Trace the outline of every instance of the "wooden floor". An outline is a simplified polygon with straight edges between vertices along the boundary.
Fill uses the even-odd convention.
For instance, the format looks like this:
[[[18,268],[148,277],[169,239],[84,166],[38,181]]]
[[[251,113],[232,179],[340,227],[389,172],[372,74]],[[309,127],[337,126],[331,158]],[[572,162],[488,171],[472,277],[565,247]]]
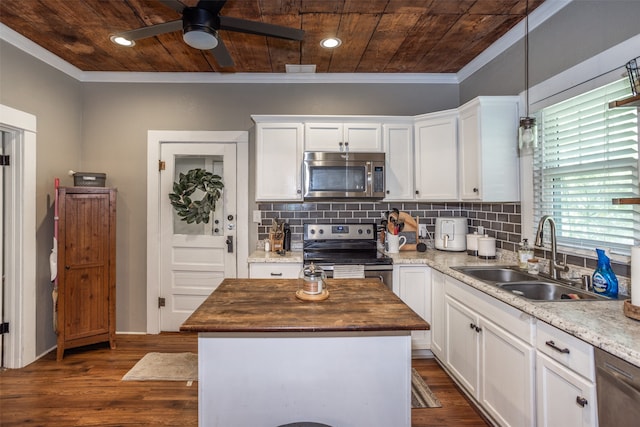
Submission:
[[[55,362],[55,351],[22,369],[0,371],[0,426],[6,426],[134,426],[197,426],[197,381],[190,386],[185,382],[124,382],[120,379],[142,356],[151,351],[170,352],[197,351],[197,340],[195,334],[164,333],[160,335],[118,335],[116,350],[110,350],[106,344],[67,350],[63,361]],[[461,393],[447,375],[433,359],[417,359],[412,363],[442,403],[443,408],[412,409],[412,427],[451,426],[489,426]]]

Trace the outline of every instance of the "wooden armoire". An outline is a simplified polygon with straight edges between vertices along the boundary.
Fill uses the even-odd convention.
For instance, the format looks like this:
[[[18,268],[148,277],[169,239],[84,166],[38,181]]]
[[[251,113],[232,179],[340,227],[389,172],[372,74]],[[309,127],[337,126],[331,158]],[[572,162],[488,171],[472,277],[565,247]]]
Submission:
[[[60,187],[58,206],[58,257],[57,266],[58,288],[57,313],[57,360],[62,360],[65,349],[108,341],[111,348],[115,348],[115,328],[116,232],[116,190],[111,188],[97,187]]]

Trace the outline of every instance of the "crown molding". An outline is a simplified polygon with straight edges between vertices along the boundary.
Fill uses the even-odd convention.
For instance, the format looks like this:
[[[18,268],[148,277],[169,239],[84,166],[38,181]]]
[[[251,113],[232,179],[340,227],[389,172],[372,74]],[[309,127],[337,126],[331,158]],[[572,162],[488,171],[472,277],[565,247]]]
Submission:
[[[81,82],[142,83],[236,83],[249,84],[253,83],[308,84],[329,83],[363,84],[396,84],[400,83],[419,84],[459,84],[524,37],[525,22],[521,22],[483,52],[457,73],[302,73],[298,74],[276,73],[252,73],[182,72],[103,72],[83,71],[23,36],[0,22],[0,39],[5,41],[37,59]],[[532,12],[529,19],[530,31],[538,26],[574,0],[547,0]]]

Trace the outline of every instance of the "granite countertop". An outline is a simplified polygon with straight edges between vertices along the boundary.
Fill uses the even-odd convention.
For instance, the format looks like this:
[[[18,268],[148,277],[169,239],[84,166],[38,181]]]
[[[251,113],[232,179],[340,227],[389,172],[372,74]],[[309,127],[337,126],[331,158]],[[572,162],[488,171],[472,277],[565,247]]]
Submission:
[[[204,332],[342,332],[405,331],[429,329],[429,324],[402,302],[401,299],[376,279],[355,280],[351,279],[327,279],[329,294],[323,301],[302,301],[297,296],[299,283],[297,279],[225,279],[218,287],[181,326],[181,331]]]
[[[570,334],[625,360],[640,367],[640,322],[625,316],[623,312],[623,300],[601,301],[577,301],[533,302],[502,290],[495,286],[472,278],[449,267],[487,265],[514,265],[514,263],[498,260],[483,260],[458,252],[446,252],[430,249],[426,252],[402,251],[398,254],[389,254],[393,259],[395,265],[426,265],[496,298]],[[291,252],[284,256],[257,251],[249,257],[249,262],[302,262],[302,252]]]
[[[248,263],[303,263],[303,253],[300,251],[289,251],[282,255],[275,252],[266,252],[263,250],[258,250],[249,255],[248,259]]]

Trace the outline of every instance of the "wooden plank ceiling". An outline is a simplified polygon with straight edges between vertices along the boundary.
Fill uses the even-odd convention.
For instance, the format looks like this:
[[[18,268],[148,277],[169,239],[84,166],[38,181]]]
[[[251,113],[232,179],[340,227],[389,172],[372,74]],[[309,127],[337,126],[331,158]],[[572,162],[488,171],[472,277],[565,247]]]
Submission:
[[[232,72],[281,73],[285,71],[285,64],[315,64],[317,73],[456,73],[525,17],[527,0],[229,0],[221,11],[221,15],[304,29],[305,36],[302,42],[224,31],[219,32],[235,63],[234,67],[220,68],[209,53],[191,48],[182,41],[182,32],[176,32],[139,40],[132,49],[113,45],[109,37],[114,33],[179,19],[181,14],[156,0],[0,0],[0,22],[83,71],[190,72]],[[330,36],[338,36],[344,43],[333,51],[321,48],[318,42]],[[529,12],[545,0],[528,0]],[[187,6],[195,6],[198,0],[180,0]]]

